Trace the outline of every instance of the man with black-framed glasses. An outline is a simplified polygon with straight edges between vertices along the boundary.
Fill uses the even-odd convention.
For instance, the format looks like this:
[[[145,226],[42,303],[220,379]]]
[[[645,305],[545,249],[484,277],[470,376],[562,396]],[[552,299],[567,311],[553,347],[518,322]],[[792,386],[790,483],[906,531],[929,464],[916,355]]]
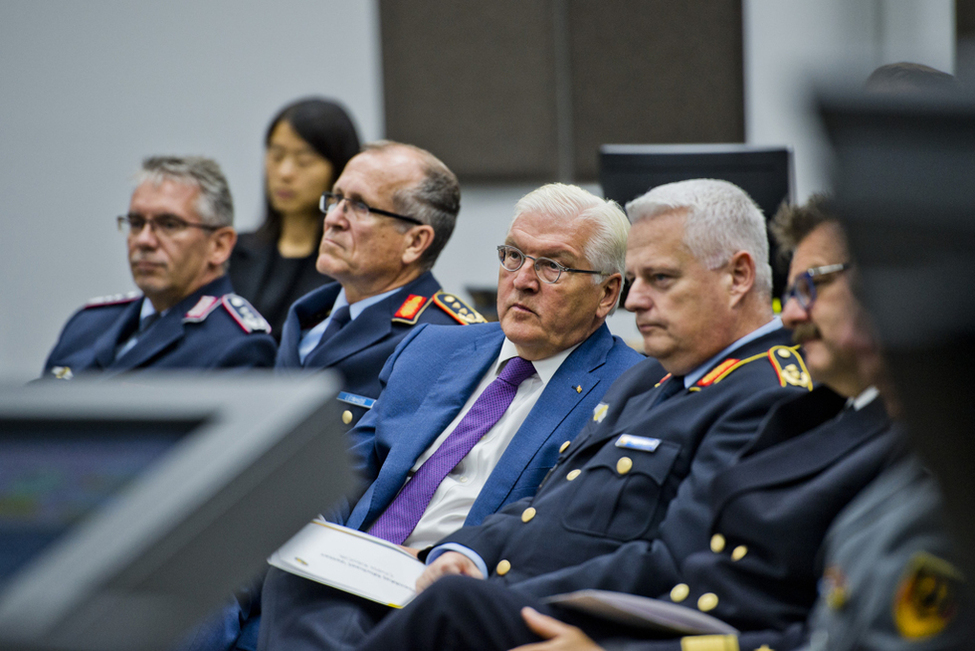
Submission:
[[[276,348],[265,319],[244,299],[234,294],[225,269],[237,236],[233,226],[233,206],[228,184],[216,162],[202,157],[149,157],[144,162],[127,214],[116,218],[119,230],[126,235],[129,264],[134,282],[141,291],[94,299],[69,320],[45,365],[44,376],[67,380],[82,372],[99,371],[110,374],[143,369],[262,367],[272,366]]]
[[[458,298],[445,292],[430,270],[452,233],[460,205],[460,186],[454,174],[431,153],[414,146],[388,141],[367,144],[361,153],[351,159],[330,191],[319,201],[325,224],[316,268],[336,281],[308,293],[293,304],[284,325],[275,367],[284,370],[336,368],[344,377],[342,421],[345,426],[352,427],[375,402],[380,390],[379,371],[398,343],[419,323],[450,325],[484,322],[482,317]]]

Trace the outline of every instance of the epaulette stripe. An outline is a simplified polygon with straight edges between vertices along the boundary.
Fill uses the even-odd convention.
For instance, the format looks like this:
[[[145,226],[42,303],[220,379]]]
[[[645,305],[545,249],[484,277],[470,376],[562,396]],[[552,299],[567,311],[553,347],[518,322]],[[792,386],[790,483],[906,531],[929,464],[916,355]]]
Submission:
[[[232,293],[223,296],[219,302],[244,331],[248,333],[259,332],[271,333],[271,327],[267,322],[250,304],[247,300],[240,296]]]
[[[735,370],[744,365],[753,361],[766,357],[766,353],[762,353],[740,360],[735,364],[723,372],[720,377],[715,378],[712,383],[713,384],[722,380]]]
[[[84,304],[83,309],[98,307],[104,307],[130,303],[140,298],[144,295],[138,291],[132,291],[124,293],[97,297],[90,299]]]
[[[460,324],[465,325],[475,323],[487,323],[486,319],[478,312],[456,296],[446,292],[440,291],[433,296],[433,302],[445,312],[453,318]]]
[[[736,358],[728,358],[713,369],[698,381],[697,385],[704,387],[709,386],[720,379],[725,373],[725,371],[736,366],[740,360]]]
[[[655,384],[655,388],[658,387],[665,382],[670,378],[672,374],[671,373],[667,373],[662,379]]]
[[[780,386],[785,387],[786,385],[799,386],[809,390],[813,389],[811,378],[801,356],[798,352],[799,346],[773,346],[767,353],[768,358],[776,373]],[[780,355],[798,363],[798,368],[793,364],[783,367],[779,359]],[[788,351],[785,355],[781,354]]]

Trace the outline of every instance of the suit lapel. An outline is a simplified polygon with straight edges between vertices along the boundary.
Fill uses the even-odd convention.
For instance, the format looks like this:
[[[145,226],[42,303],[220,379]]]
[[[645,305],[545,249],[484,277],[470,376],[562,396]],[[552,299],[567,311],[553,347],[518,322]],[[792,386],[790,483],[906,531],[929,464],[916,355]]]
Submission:
[[[398,439],[385,460],[375,483],[367,521],[375,517],[395,496],[415,462],[452,422],[475,390],[486,372],[497,359],[504,337],[503,332],[498,328],[485,331],[466,345],[458,347],[446,362],[440,376],[432,386],[423,403],[408,420],[397,422],[395,426],[412,435]]]
[[[146,363],[161,352],[184,336],[184,328],[182,320],[186,310],[178,310],[182,303],[172,309],[149,329],[130,350],[116,360],[112,367],[118,370],[129,370],[140,366]]]
[[[142,298],[131,303],[123,312],[119,319],[97,339],[94,345],[94,359],[97,366],[104,369],[112,366],[115,361],[115,351],[119,344],[127,339],[137,329],[142,305]]]
[[[517,484],[518,479],[529,467],[531,461],[555,433],[557,429],[585,397],[600,384],[600,377],[594,372],[605,363],[605,358],[613,343],[612,336],[604,325],[568,357],[560,366],[535,403],[543,407],[537,409],[533,408],[506,449],[467,516],[478,518],[497,510]],[[537,434],[541,432],[548,433],[544,438]],[[568,436],[574,436],[579,432],[570,432]]]

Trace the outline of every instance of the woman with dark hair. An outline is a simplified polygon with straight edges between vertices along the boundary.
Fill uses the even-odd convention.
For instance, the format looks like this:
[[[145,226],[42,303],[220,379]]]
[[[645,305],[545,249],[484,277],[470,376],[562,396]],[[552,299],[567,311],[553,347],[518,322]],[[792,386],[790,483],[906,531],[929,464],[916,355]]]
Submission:
[[[272,120],[265,135],[265,221],[255,232],[241,234],[230,260],[229,274],[235,291],[250,301],[272,326],[272,335],[278,340],[290,305],[298,298],[332,279],[319,273],[315,267],[323,226],[323,216],[318,209],[321,194],[330,189],[350,158],[359,153],[360,143],[355,126],[347,112],[337,103],[315,97],[297,101],[283,108]]]

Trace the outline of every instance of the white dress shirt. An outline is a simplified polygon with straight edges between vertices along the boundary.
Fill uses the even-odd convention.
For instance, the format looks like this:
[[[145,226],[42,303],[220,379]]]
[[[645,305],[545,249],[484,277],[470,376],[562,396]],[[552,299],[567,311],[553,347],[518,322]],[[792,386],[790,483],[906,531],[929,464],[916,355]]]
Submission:
[[[536,372],[520,384],[512,402],[499,420],[445,478],[438,487],[419,522],[404,544],[410,547],[425,548],[463,526],[469,511],[492,471],[543,391],[562,363],[579,344],[548,358],[532,362]],[[503,363],[517,355],[516,346],[505,337],[498,359],[489,369],[456,417],[444,431],[417,460],[411,471],[411,477],[455,429],[477,399],[503,368]]]

